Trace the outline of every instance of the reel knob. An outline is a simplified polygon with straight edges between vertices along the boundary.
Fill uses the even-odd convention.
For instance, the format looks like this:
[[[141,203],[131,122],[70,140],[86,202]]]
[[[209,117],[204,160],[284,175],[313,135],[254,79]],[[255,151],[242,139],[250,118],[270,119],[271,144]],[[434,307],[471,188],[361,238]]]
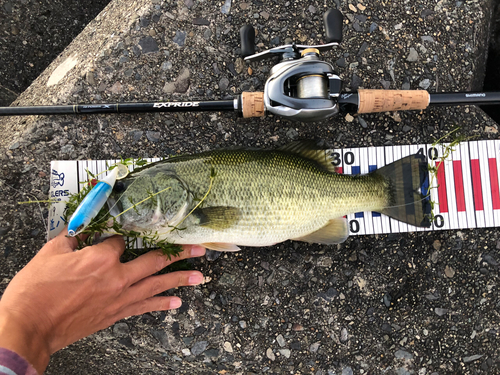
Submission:
[[[333,42],[340,43],[342,40],[343,14],[337,9],[330,9],[325,12],[323,19],[324,19],[324,25],[326,33],[326,40],[328,44]]]
[[[245,57],[255,54],[255,28],[251,25],[244,25],[240,30],[240,36],[241,44],[242,56]]]

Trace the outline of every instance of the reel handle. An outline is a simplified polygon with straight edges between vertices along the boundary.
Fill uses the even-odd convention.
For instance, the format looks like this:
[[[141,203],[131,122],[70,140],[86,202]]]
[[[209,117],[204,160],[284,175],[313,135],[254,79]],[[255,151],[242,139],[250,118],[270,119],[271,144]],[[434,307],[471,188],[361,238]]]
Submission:
[[[357,113],[369,113],[406,110],[422,110],[428,107],[430,103],[430,96],[428,92],[424,90],[388,90],[360,89],[358,91],[359,103]]]
[[[253,26],[248,24],[241,27],[240,32],[240,36],[242,56],[245,57],[255,54],[255,30]]]
[[[326,42],[329,43],[335,42],[339,44],[342,40],[343,14],[337,9],[330,9],[325,12],[323,17],[326,34]]]

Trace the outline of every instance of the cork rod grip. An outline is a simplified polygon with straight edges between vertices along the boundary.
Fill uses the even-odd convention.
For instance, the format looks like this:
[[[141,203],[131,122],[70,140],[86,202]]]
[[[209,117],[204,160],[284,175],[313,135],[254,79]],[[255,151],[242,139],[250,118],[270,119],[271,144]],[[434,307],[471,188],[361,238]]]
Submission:
[[[241,95],[242,110],[242,114],[244,118],[257,117],[261,117],[265,115],[264,98],[264,92],[243,92]]]
[[[430,100],[430,96],[428,92],[423,90],[377,90],[363,89],[358,91],[359,101],[358,113],[369,113],[406,110],[421,110],[428,107]]]

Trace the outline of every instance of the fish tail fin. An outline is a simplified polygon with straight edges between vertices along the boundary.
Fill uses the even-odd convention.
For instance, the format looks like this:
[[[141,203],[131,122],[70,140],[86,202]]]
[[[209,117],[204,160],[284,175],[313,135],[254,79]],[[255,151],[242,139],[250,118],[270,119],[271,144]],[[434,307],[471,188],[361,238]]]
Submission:
[[[428,165],[426,157],[419,154],[415,154],[403,158],[381,168],[372,173],[383,176],[388,183],[389,202],[388,206],[381,211],[381,213],[403,222],[419,227],[430,227],[431,223],[431,205],[429,197],[427,195],[428,183]]]

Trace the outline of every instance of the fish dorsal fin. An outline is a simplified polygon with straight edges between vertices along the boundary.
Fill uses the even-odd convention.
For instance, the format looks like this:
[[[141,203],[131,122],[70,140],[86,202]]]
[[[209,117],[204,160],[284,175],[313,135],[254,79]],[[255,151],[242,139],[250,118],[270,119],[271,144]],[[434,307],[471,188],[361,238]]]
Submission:
[[[224,243],[217,243],[214,242],[210,243],[203,243],[199,245],[206,247],[208,249],[216,251],[229,252],[235,252],[240,250],[240,248],[234,244]]]
[[[303,241],[310,243],[331,244],[335,244],[344,242],[347,238],[349,234],[348,232],[347,219],[340,217],[342,218],[331,219],[325,226],[314,232],[299,238],[295,238],[294,240]]]
[[[221,206],[215,207],[207,207],[196,210],[196,215],[199,217],[200,221],[199,225],[205,227],[215,230],[223,230],[229,228],[238,222],[240,218],[240,208]]]
[[[293,153],[301,156],[304,158],[312,160],[316,162],[324,169],[330,172],[336,173],[336,171],[331,159],[326,151],[327,150],[318,149],[318,147],[314,141],[306,140],[299,140],[301,141],[296,141],[284,146],[280,147],[279,150],[285,152]]]

